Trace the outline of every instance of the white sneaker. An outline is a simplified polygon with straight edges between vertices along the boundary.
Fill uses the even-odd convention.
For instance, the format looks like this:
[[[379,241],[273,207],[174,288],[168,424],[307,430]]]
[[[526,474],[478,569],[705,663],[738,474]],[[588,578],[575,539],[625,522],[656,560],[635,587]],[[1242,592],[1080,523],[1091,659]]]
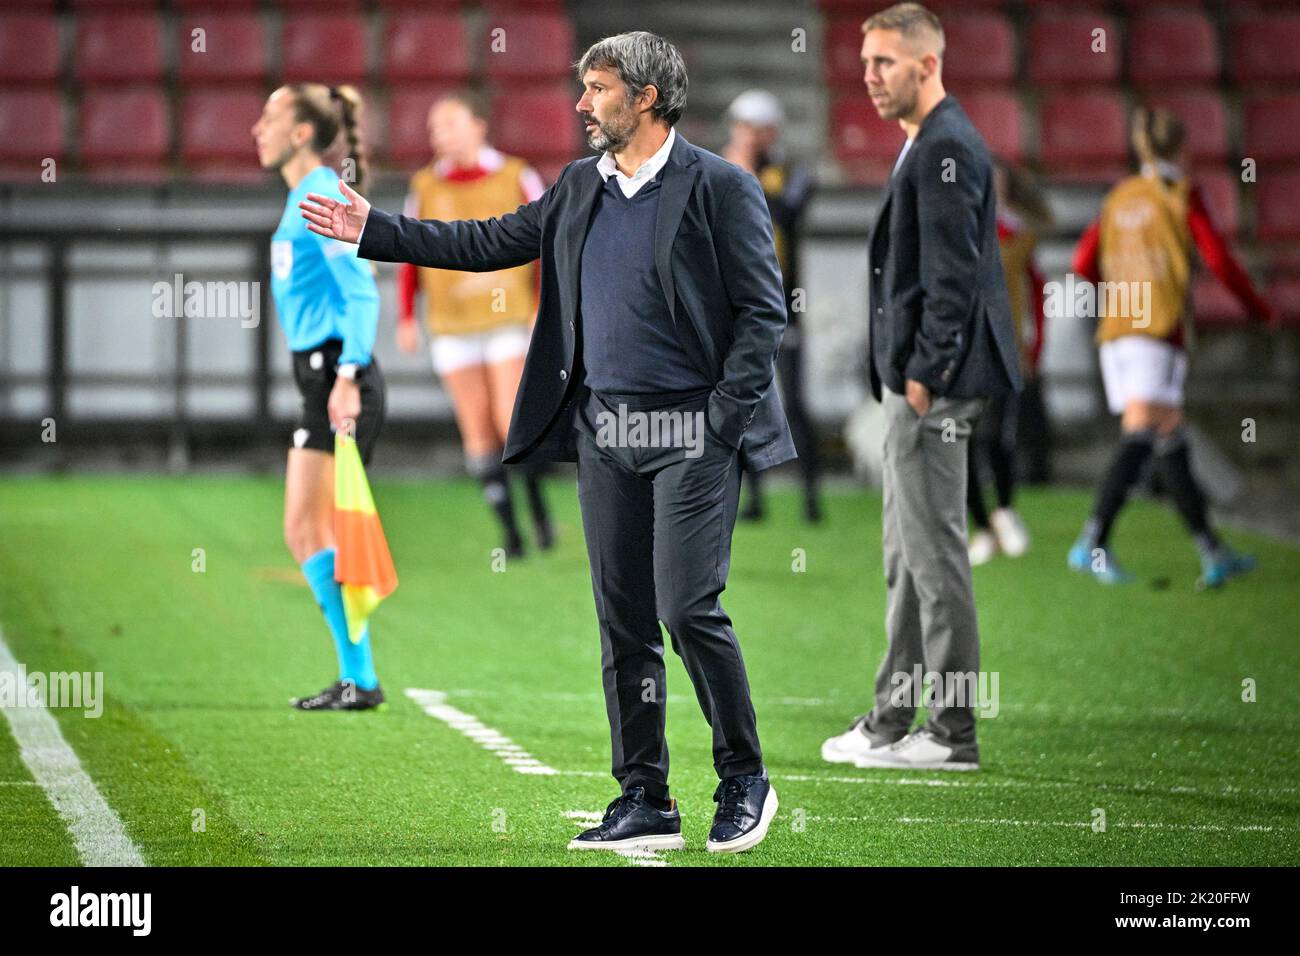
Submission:
[[[979,770],[978,749],[973,743],[968,747],[955,748],[939,743],[930,731],[920,730],[912,733],[880,752],[875,752],[859,757],[855,762],[859,768],[876,768],[963,771]]]
[[[1011,508],[998,508],[990,516],[990,524],[996,536],[998,546],[1003,553],[1011,557],[1018,557],[1023,555],[1029,550],[1030,540],[1027,530],[1017,513]]]
[[[855,719],[847,731],[824,741],[821,750],[822,758],[831,763],[854,764],[860,757],[882,752],[888,749],[891,744],[875,744],[861,729],[866,718],[866,714]]]
[[[969,562],[972,567],[985,564],[992,560],[998,552],[998,541],[991,532],[982,529],[974,531],[970,536],[968,547]]]

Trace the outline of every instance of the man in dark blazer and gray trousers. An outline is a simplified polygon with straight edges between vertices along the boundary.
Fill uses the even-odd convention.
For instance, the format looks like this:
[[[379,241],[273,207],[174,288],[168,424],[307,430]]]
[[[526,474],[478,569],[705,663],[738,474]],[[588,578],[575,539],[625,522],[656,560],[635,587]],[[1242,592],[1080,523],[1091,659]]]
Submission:
[[[772,373],[787,315],[764,192],[752,175],[683,139],[673,128],[685,105],[687,76],[677,49],[654,34],[636,31],[593,44],[577,66],[584,93],[577,105],[591,146],[603,154],[569,164],[544,196],[508,215],[484,221],[420,221],[384,213],[342,184],[350,205],[312,194],[302,212],[315,232],[358,243],[362,258],[471,271],[498,270],[540,260],[540,305],[504,451],[504,461],[577,460],[579,494],[602,644],[602,671],[613,753],[612,770],[622,789],[599,825],[571,841],[574,849],[673,849],[682,847],[679,813],[668,789],[662,620],[689,673],[712,733],[718,804],[706,849],[733,853],[761,842],[778,805],[764,768],[746,674],[735,632],[718,598],[726,583],[742,466],[759,471],[796,457]]]
[[[875,680],[875,708],[822,745],[825,760],[865,767],[971,770],[979,766],[974,717],[979,673],[979,640],[966,539],[965,488],[969,433],[989,396],[1020,388],[1017,351],[996,232],[993,170],[987,146],[956,100],[944,92],[941,75],[944,38],[939,19],[919,4],[904,3],[874,15],[863,24],[865,82],[881,118],[898,120],[908,137],[888,183],[870,243],[870,374],[872,390],[884,406],[884,558],[887,593],[888,650]],[[928,709],[925,727],[909,733],[920,703]]]

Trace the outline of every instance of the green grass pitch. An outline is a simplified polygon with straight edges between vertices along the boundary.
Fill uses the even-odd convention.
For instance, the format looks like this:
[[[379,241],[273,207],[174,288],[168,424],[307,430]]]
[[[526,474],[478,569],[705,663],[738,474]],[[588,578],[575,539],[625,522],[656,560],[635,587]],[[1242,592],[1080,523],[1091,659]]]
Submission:
[[[1259,555],[1260,570],[1217,593],[1195,594],[1196,556],[1172,512],[1136,501],[1117,528],[1116,548],[1141,583],[1109,590],[1066,571],[1063,556],[1089,505],[1083,492],[1027,489],[1020,504],[1035,541],[1030,555],[975,569],[984,669],[999,673],[999,715],[979,722],[983,769],[975,774],[911,774],[825,765],[819,743],[867,708],[872,677],[884,647],[879,495],[846,491],[828,495],[825,523],[803,525],[793,493],[773,491],[766,524],[738,527],[725,601],[745,650],[766,757],[782,806],[765,843],[738,858],[704,853],[714,784],[707,729],[680,661],[668,650],[669,746],[688,850],[647,859],[565,851],[566,842],[617,793],[608,772],[608,733],[600,691],[598,633],[572,481],[557,477],[548,488],[562,538],[557,550],[492,570],[496,530],[470,482],[376,482],[375,493],[402,583],[373,619],[377,665],[390,702],[381,714],[298,714],[286,702],[333,680],[333,650],[318,611],[280,540],[282,484],[269,478],[13,478],[0,483],[0,625],[13,655],[31,671],[103,671],[106,707],[98,720],[62,708],[51,711],[82,764],[149,864],[760,865],[1048,864],[1053,865],[1300,864],[1300,653],[1300,550],[1238,533],[1228,537]],[[65,825],[28,772],[6,722],[0,719],[0,865],[76,864],[78,853]],[[521,773],[405,691],[442,691],[444,707],[482,722],[557,774]],[[1256,682],[1257,701],[1242,701],[1244,680]],[[207,570],[191,569],[201,547]],[[799,548],[807,569],[791,570]]]

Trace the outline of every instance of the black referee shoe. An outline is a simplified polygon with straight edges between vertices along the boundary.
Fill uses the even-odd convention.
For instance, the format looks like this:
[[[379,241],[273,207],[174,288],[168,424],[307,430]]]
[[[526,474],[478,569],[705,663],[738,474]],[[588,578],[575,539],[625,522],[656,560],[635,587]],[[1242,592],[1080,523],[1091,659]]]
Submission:
[[[728,777],[721,780],[714,794],[714,800],[718,805],[706,847],[708,852],[739,852],[752,848],[764,839],[778,807],[778,800],[765,771],[759,774]]]
[[[353,681],[338,681],[313,696],[293,699],[290,704],[298,710],[311,711],[366,710],[380,708],[385,702],[384,694],[378,685],[372,690],[359,689]]]
[[[680,815],[674,800],[670,811],[660,811],[646,801],[644,787],[632,787],[609,804],[600,825],[585,831],[569,842],[568,849],[643,850],[664,850],[683,849],[685,845],[681,832]]]

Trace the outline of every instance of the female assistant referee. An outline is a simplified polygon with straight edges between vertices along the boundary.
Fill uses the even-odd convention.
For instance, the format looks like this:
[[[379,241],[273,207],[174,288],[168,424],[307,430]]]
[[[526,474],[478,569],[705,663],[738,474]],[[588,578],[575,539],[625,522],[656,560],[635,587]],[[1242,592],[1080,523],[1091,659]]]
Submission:
[[[293,358],[294,377],[301,395],[301,412],[287,460],[284,531],[286,543],[315,595],[333,638],[339,662],[339,680],[319,693],[292,701],[299,710],[363,710],[378,707],[385,700],[374,669],[369,631],[355,644],[349,640],[340,587],[335,578],[333,431],[352,428],[363,461],[369,461],[384,418],[385,385],[372,354],[380,301],[371,267],[356,258],[356,247],[309,232],[296,208],[309,191],[342,198],[336,186],[341,173],[361,187],[366,168],[358,128],[361,100],[353,88],[300,82],[281,87],[270,96],[252,130],[262,168],[278,170],[290,190],[282,218],[271,240],[272,294]],[[324,158],[339,157],[341,170],[330,169]]]

